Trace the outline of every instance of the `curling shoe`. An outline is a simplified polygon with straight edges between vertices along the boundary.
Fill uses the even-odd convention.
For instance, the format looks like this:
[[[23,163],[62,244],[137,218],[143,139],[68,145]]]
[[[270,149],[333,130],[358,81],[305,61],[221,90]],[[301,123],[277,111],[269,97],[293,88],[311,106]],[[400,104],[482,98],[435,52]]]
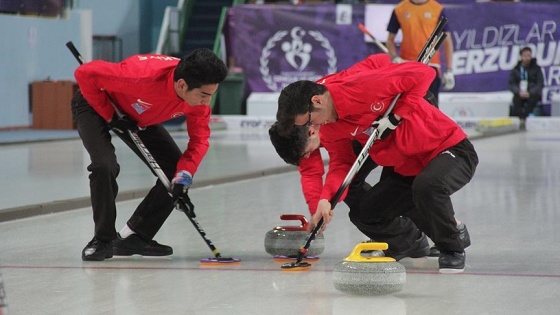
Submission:
[[[436,245],[434,245],[430,247],[430,252],[428,256],[429,257],[434,258],[438,258],[440,256],[440,252]]]
[[[470,235],[465,224],[463,223],[462,223],[457,226],[457,227],[459,231],[459,238],[462,244],[464,249],[469,247],[471,244]]]
[[[400,252],[396,252],[389,249],[384,251],[386,256],[391,257],[398,261],[406,257],[414,258],[427,257],[430,253],[430,246],[427,239],[426,235],[422,232],[421,235],[413,244],[410,248],[404,251]]]
[[[452,252],[442,251],[438,260],[439,266],[439,273],[459,273],[464,272],[466,255],[464,251],[462,252]]]
[[[125,256],[137,255],[146,256],[168,256],[173,254],[173,249],[169,246],[160,244],[153,240],[145,240],[138,235],[137,234],[133,234],[123,239],[119,234],[116,240],[113,241],[113,248],[112,255]]]
[[[102,261],[113,257],[112,241],[104,241],[100,240],[95,236],[85,247],[82,252],[82,261]]]
[[[468,248],[471,244],[470,235],[465,224],[464,223],[460,223],[457,227],[459,231],[459,239],[462,244],[464,249]],[[430,248],[430,253],[427,257],[438,258],[440,255],[440,251],[435,245]]]

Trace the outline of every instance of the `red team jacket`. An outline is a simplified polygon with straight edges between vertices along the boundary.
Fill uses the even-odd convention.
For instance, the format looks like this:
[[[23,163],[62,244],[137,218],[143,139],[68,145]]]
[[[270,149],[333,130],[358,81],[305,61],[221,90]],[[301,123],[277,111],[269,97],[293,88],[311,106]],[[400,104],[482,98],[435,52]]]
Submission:
[[[186,121],[189,138],[187,150],[183,154],[178,163],[177,170],[185,170],[194,175],[203,158],[208,151],[210,131],[209,124],[211,110],[209,106],[191,106],[178,97],[174,89],[173,78],[174,70],[179,61],[179,58],[152,54],[145,55],[135,55],[126,59],[119,63],[114,63],[98,60],[83,64],[75,72],[75,77],[84,97],[100,116],[109,122],[116,111],[105,94],[107,92],[123,114],[127,115],[137,122],[139,128],[157,124],[186,114]]]
[[[407,62],[400,64],[391,64],[375,69],[369,69],[340,77],[334,74],[317,81],[327,87],[333,100],[338,117],[336,122],[323,125],[320,130],[322,143],[329,153],[330,161],[325,184],[320,198],[330,200],[340,186],[356,159],[352,149],[351,140],[356,138],[363,146],[369,138],[371,124],[380,116],[386,112],[396,94],[402,93],[392,112],[403,118],[398,127],[384,140],[376,140],[370,151],[370,155],[377,164],[383,166],[392,166],[397,173],[406,176],[415,176],[437,155],[446,149],[455,145],[467,137],[463,130],[452,120],[438,109],[430,104],[423,98],[435,75],[435,69],[418,62]]]
[[[300,180],[304,197],[308,206],[309,212],[313,215],[315,214],[320,196],[323,188],[324,165],[319,148],[311,153],[309,157],[301,159],[298,169],[301,175]]]
[[[310,212],[312,216],[316,211],[323,187],[324,164],[321,155],[320,150],[316,150],[307,158],[301,159],[298,169],[301,176],[300,180],[304,196]],[[365,59],[347,69],[334,74],[328,75],[317,81],[319,83],[325,82],[335,77],[338,79],[350,76],[365,71],[382,67],[391,64],[389,56],[385,54],[371,55]],[[322,131],[322,126],[319,133],[321,143],[323,142]],[[345,194],[340,198],[344,201]],[[356,157],[352,152],[354,161]],[[345,174],[343,178],[347,175]]]

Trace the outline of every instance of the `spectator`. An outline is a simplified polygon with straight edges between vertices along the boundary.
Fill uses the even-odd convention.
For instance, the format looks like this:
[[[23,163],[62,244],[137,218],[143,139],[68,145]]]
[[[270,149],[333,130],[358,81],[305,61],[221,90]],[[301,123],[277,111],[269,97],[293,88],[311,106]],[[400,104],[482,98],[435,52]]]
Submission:
[[[526,117],[534,112],[536,106],[542,97],[542,90],[544,86],[544,79],[541,68],[537,63],[535,58],[532,57],[532,51],[530,47],[525,47],[520,50],[520,55],[521,59],[511,72],[509,78],[509,89],[513,94],[513,101],[510,116],[516,116],[520,118],[521,122],[521,128],[524,129]]]

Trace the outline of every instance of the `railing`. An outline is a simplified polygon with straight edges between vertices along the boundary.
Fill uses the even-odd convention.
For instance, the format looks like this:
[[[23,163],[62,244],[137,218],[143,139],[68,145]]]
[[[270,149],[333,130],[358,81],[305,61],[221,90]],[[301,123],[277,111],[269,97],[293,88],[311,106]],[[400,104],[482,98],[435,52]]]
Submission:
[[[160,54],[169,54],[172,52],[178,52],[181,50],[186,21],[190,15],[190,10],[193,1],[185,0],[179,0],[176,7],[167,6],[165,9],[164,15],[156,48],[155,53]]]
[[[225,22],[228,7],[223,7],[221,13],[218,28],[217,30],[213,48],[214,53],[219,56],[224,60],[225,60],[226,56],[225,52],[222,51],[222,47],[224,46],[224,41],[222,33],[223,29],[223,26]],[[234,0],[232,4],[232,6],[245,3],[245,0]]]
[[[167,6],[165,9],[164,15],[156,48],[155,53],[160,54],[168,54],[172,52],[179,52],[181,49],[183,41],[183,36],[186,30],[186,23],[190,15],[192,4],[194,0],[179,0],[176,7]],[[216,34],[213,50],[217,55],[225,59],[225,52],[222,52],[223,42],[222,32],[227,12],[227,7],[223,7],[221,14],[218,28]],[[232,6],[245,3],[245,0],[234,0]]]
[[[168,54],[172,52],[179,52],[181,49],[183,40],[183,36],[186,30],[186,23],[190,15],[193,0],[179,0],[176,7],[166,7],[155,53],[160,54]],[[223,7],[221,13],[220,19],[213,48],[214,53],[227,63],[226,58],[225,51],[222,51],[223,43],[223,39],[222,32],[227,12],[227,7]],[[234,0],[232,6],[245,3],[245,0]],[[215,96],[211,102],[211,108],[213,108],[216,100]]]

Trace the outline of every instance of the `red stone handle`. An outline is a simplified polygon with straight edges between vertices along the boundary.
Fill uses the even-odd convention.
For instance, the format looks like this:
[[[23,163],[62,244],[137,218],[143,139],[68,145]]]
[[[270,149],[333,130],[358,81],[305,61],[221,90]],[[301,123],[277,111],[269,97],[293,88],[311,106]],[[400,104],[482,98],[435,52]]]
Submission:
[[[298,220],[302,223],[301,224],[300,226],[279,226],[274,229],[280,230],[295,231],[306,231],[309,225],[309,221],[307,219],[304,215],[296,214],[284,214],[280,216],[281,221],[282,220]]]

